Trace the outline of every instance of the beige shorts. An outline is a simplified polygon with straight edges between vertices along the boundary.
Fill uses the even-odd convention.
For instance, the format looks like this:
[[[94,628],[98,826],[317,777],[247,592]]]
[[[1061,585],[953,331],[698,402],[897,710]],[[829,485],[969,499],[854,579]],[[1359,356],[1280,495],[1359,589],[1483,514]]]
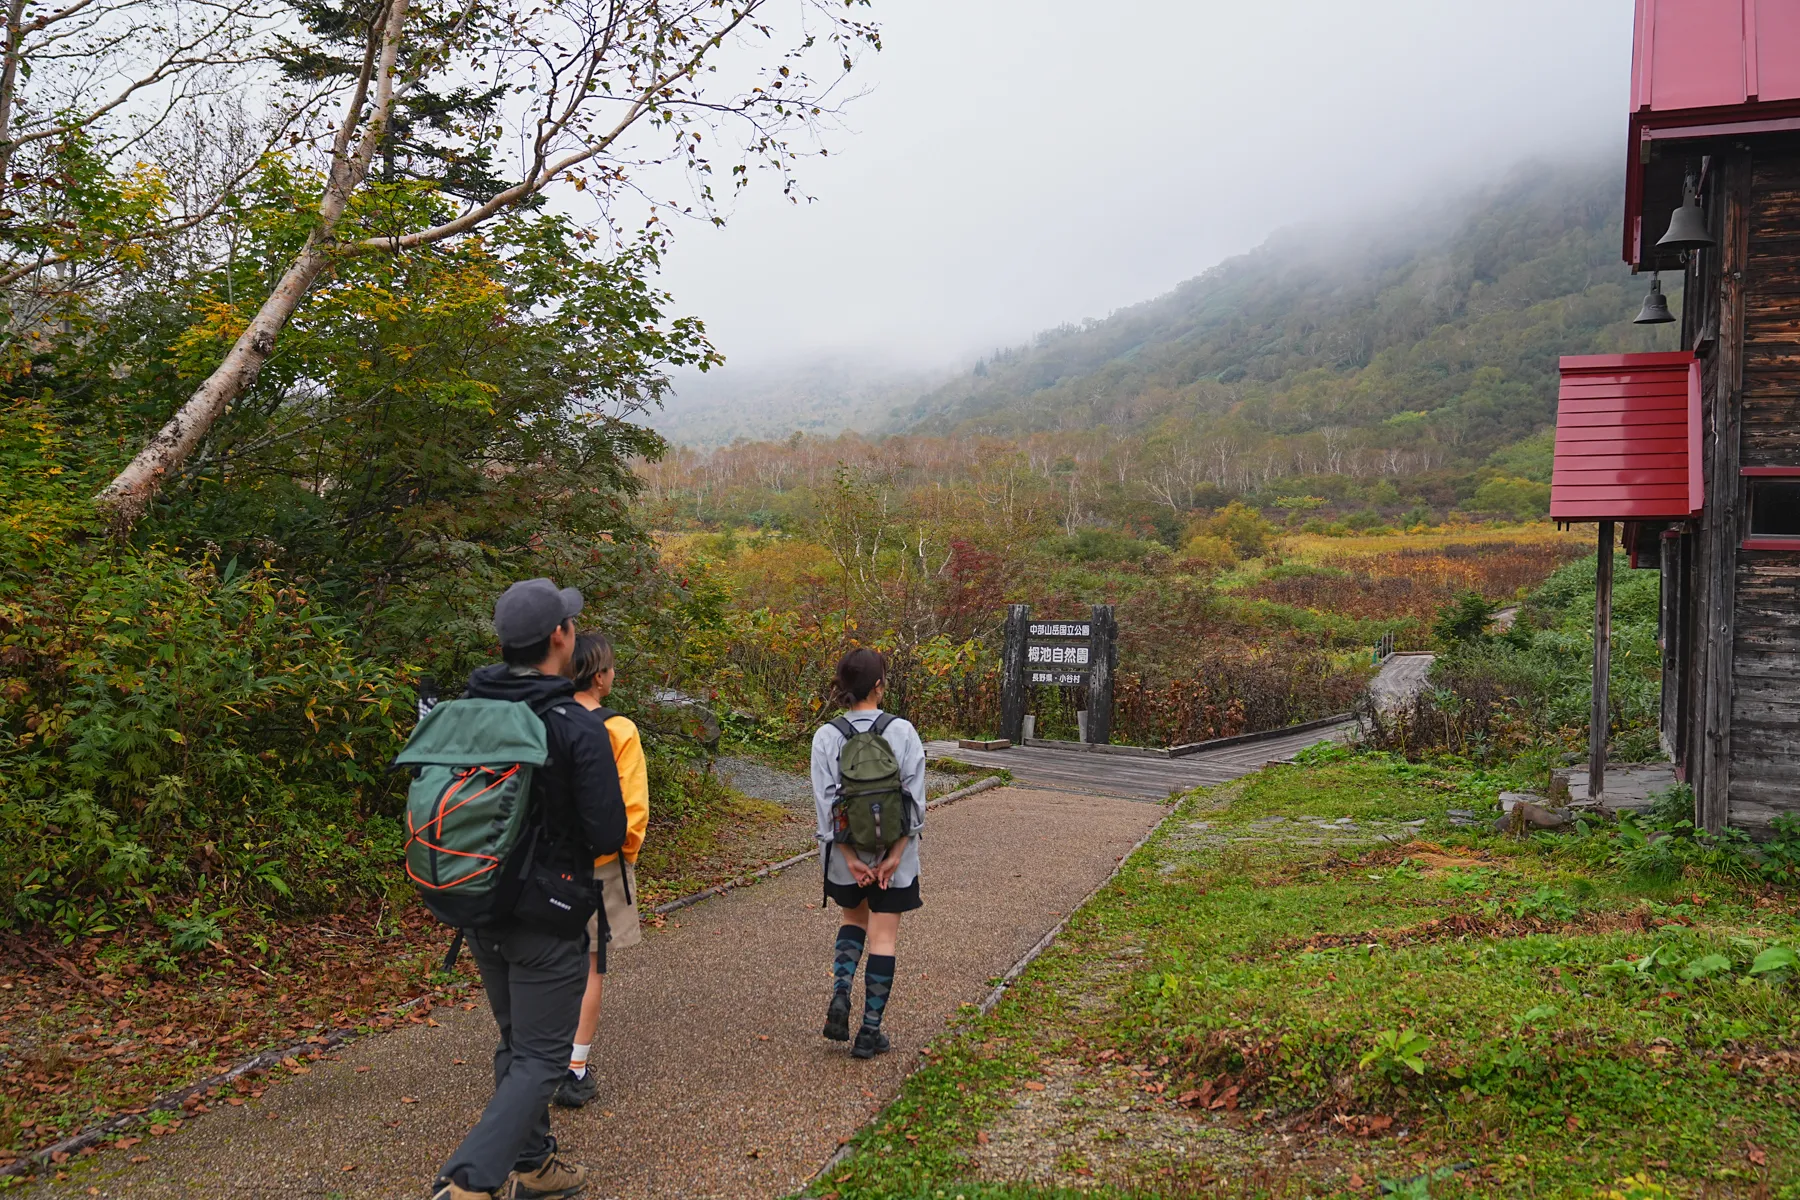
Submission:
[[[641,942],[641,930],[636,906],[637,884],[634,864],[620,858],[595,868],[595,878],[601,881],[604,910],[610,932],[607,950],[630,947]],[[591,946],[596,945],[599,937],[598,915],[590,920],[588,930]],[[620,869],[623,863],[625,882],[629,887],[630,901],[626,900],[626,888],[621,886]]]

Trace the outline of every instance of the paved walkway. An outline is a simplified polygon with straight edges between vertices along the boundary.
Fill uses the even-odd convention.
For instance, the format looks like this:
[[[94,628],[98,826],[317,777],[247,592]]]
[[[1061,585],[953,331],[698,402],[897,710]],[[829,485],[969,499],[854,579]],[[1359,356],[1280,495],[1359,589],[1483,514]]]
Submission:
[[[1221,748],[1180,758],[1166,759],[1041,746],[1014,747],[1003,751],[975,751],[962,748],[954,741],[933,741],[926,746],[930,757],[947,757],[972,764],[1008,769],[1019,784],[1079,794],[1162,800],[1175,793],[1238,778],[1273,762],[1288,761],[1301,750],[1324,740],[1345,740],[1356,729],[1352,720],[1333,726]]]
[[[1384,712],[1393,712],[1404,708],[1429,685],[1428,675],[1435,658],[1434,654],[1423,652],[1406,652],[1392,655],[1384,661],[1380,670],[1369,685],[1369,694],[1374,703]]]
[[[836,913],[820,909],[818,870],[805,866],[683,911],[616,962],[594,1058],[604,1082],[593,1107],[555,1116],[556,1134],[573,1156],[599,1167],[593,1197],[774,1197],[797,1188],[894,1095],[924,1048],[963,1003],[980,1001],[998,977],[1090,891],[1166,810],[1143,802],[1010,787],[982,793],[933,812],[925,839],[924,910],[905,919],[888,1023],[897,1051],[864,1063],[820,1037]],[[54,1192],[113,1197],[389,1197],[418,1200],[442,1159],[474,1120],[490,1086],[491,1020],[481,1007],[434,1011],[438,1026],[410,1026],[359,1042],[242,1108],[220,1107],[172,1135],[138,1145],[141,1165],[111,1149]]]

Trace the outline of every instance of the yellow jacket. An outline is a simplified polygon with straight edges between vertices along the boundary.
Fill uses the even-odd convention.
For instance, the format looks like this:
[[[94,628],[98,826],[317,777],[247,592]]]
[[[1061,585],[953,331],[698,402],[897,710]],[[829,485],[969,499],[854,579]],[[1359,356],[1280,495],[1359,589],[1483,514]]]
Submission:
[[[638,730],[634,722],[624,716],[614,715],[606,721],[605,726],[610,738],[626,812],[627,830],[621,851],[628,862],[635,864],[644,840],[647,828],[649,804],[646,763]],[[614,854],[595,858],[595,866],[611,862],[619,855]]]

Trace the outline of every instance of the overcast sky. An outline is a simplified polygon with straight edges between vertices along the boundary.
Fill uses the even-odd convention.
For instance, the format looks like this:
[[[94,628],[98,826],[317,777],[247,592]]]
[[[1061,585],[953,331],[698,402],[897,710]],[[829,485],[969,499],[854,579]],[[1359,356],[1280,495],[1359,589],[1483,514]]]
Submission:
[[[725,228],[681,226],[664,276],[680,312],[698,315],[736,367],[771,367],[825,355],[852,354],[916,367],[963,360],[984,349],[1151,297],[1288,225],[1360,214],[1501,173],[1524,158],[1583,150],[1623,157],[1632,25],[1631,0],[876,0],[885,45],[856,71],[871,92],[856,103],[828,158],[803,164],[803,183],[817,200],[793,208],[768,185],[747,195]]]

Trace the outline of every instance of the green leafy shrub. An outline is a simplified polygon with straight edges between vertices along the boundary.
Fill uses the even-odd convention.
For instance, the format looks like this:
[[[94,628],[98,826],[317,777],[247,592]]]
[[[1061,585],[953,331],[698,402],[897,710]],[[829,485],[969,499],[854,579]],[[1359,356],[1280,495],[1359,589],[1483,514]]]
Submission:
[[[1152,548],[1150,543],[1111,529],[1087,528],[1065,537],[1054,539],[1051,548],[1057,556],[1082,563],[1141,561],[1149,555]]]
[[[1461,594],[1441,611],[1433,628],[1434,633],[1442,643],[1452,646],[1462,643],[1479,642],[1485,638],[1488,625],[1492,623],[1497,606],[1487,600],[1478,593],[1471,590]]]
[[[1211,517],[1198,522],[1189,528],[1189,536],[1208,535],[1222,539],[1231,545],[1240,559],[1252,558],[1266,553],[1278,528],[1262,517],[1258,511],[1237,500],[1220,509]]]
[[[56,924],[71,935],[203,890],[226,903],[305,910],[327,907],[344,889],[377,891],[398,850],[397,803],[400,780],[386,769],[404,731],[412,701],[399,667],[365,661],[355,653],[349,631],[289,580],[266,570],[192,562],[155,549],[137,553],[71,552],[50,572],[0,590],[0,891],[12,898],[0,921]]]
[[[1525,520],[1544,516],[1549,510],[1550,484],[1513,477],[1502,476],[1486,481],[1476,491],[1469,505],[1474,511],[1503,514],[1518,520]]]

